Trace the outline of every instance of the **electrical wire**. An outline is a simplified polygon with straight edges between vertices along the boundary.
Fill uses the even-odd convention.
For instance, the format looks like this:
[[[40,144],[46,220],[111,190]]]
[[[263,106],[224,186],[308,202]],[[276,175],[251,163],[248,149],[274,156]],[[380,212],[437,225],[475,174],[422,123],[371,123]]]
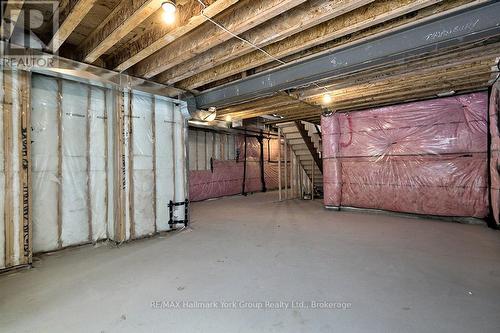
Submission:
[[[222,30],[229,34],[233,37],[247,44],[253,48],[263,53],[271,59],[283,65],[288,63],[274,56],[265,50],[249,41],[235,34],[222,25],[215,21],[211,18],[205,14],[205,10],[207,7],[202,0],[196,0],[201,4],[203,8],[200,14],[206,19]],[[329,90],[325,87],[321,87],[318,83],[313,82],[312,84],[316,86],[317,88],[322,89],[329,94]]]

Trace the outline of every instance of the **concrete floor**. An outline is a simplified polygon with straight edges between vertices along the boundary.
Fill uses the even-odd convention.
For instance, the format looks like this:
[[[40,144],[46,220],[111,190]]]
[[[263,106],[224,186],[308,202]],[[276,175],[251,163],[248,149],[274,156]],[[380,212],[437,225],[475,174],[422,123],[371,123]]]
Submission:
[[[98,248],[79,248],[44,257],[36,263],[34,269],[0,277],[0,332],[7,332],[334,332],[500,332],[500,233],[482,226],[358,213],[324,211],[320,202],[292,201],[275,204],[276,192],[247,197],[236,197],[194,204],[192,229],[183,232],[131,243],[116,249],[104,244]],[[266,306],[265,303],[237,303],[241,302],[287,301],[319,301],[342,302],[347,309],[306,309],[298,306],[286,309],[244,309],[237,306]],[[235,301],[237,309],[168,309],[169,301]]]

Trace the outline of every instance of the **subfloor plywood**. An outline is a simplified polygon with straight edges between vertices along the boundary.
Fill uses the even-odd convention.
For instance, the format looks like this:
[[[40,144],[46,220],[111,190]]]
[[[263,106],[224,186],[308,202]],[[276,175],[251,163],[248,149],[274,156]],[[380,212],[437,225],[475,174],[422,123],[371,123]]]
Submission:
[[[441,221],[347,212],[333,212],[322,209],[322,201],[299,201],[275,202],[278,193],[271,192],[245,197],[239,196],[192,204],[192,228],[183,232],[130,243],[120,247],[87,247],[60,252],[34,262],[35,269],[0,277],[0,331],[101,332],[338,332],[500,332],[498,305],[500,301],[500,233],[479,225],[465,225]],[[261,301],[324,300],[352,303],[349,310],[295,309],[267,310],[178,310],[152,309],[151,302],[168,300],[191,301]]]

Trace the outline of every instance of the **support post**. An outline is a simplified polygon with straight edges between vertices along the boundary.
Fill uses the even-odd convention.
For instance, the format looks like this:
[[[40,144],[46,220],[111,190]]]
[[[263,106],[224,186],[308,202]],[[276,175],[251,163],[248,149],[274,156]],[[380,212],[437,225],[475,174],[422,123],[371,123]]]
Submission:
[[[278,193],[279,201],[282,201],[282,188],[281,169],[281,148],[282,150],[281,143],[281,128],[278,128],[278,148],[279,146],[278,153]]]
[[[312,169],[311,186],[311,200],[314,200],[314,179],[315,163],[314,158],[312,158]]]
[[[284,186],[285,200],[289,199],[288,198],[288,174],[287,170],[288,166],[288,148],[286,136],[284,138],[284,174],[285,180],[284,178],[285,188]]]

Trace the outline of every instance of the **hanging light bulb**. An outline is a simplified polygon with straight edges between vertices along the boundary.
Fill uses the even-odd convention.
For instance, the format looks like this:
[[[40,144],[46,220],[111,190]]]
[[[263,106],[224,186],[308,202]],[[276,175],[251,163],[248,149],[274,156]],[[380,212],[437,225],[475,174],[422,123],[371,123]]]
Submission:
[[[174,1],[169,0],[162,3],[161,7],[163,11],[162,17],[164,21],[168,24],[171,24],[175,22],[176,16],[176,9],[177,11],[176,5]]]
[[[326,93],[323,96],[323,104],[327,105],[332,103],[332,98],[330,94]]]

